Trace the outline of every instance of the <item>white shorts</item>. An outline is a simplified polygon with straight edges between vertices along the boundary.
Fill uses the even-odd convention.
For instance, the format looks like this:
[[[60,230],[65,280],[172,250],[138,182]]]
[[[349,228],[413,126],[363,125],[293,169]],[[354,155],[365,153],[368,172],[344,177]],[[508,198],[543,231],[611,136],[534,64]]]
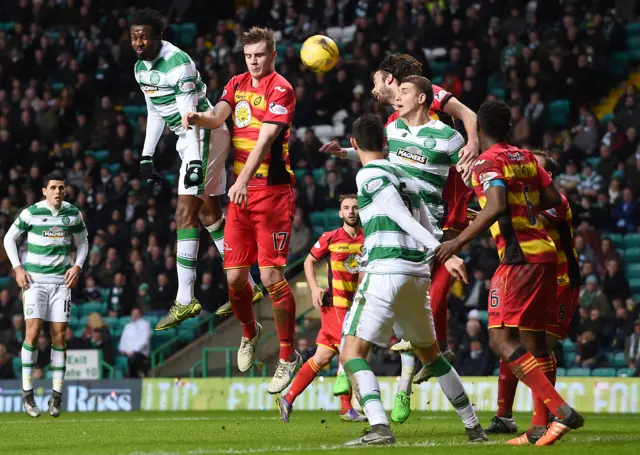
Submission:
[[[411,342],[414,346],[426,348],[432,345],[436,340],[435,330],[432,313],[428,298],[430,283],[430,278],[399,274],[372,274],[366,273],[355,295],[348,319],[345,319],[344,334],[354,336],[377,345],[384,347],[388,346],[389,340],[395,329],[396,336]]]
[[[23,291],[23,310],[25,319],[41,319],[51,322],[63,322],[68,323],[70,315],[71,299],[71,289],[67,288],[64,284],[52,284],[32,283],[29,289]]]
[[[188,188],[184,187],[184,180],[188,163],[184,159],[184,155],[188,142],[183,136],[179,138],[177,144],[177,151],[182,161],[178,181],[178,195],[184,195],[207,196],[216,196],[225,194],[226,190],[226,170],[225,165],[230,146],[230,135],[227,127],[224,125],[214,130],[203,128],[199,128],[200,136],[199,143],[203,164],[204,180],[201,185]]]

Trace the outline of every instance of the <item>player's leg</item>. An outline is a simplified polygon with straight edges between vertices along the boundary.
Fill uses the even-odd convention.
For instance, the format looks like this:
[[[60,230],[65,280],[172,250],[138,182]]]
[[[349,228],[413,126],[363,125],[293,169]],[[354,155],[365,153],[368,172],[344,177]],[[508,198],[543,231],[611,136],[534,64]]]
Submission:
[[[71,290],[63,285],[51,285],[52,291],[49,297],[49,304],[45,320],[49,322],[51,339],[50,370],[52,373],[52,395],[48,403],[48,411],[51,416],[56,417],[60,415],[64,379],[66,368],[66,330],[70,316],[71,302]]]
[[[345,323],[345,344],[340,359],[353,387],[357,398],[371,426],[371,430],[363,436],[346,444],[350,445],[373,444],[389,444],[395,442],[381,399],[379,384],[366,359],[373,344],[386,345],[393,331],[393,316],[392,303],[395,297],[394,291],[395,286],[390,275],[376,275],[373,280],[370,274],[366,274],[355,296],[349,316]]]
[[[333,387],[332,392],[334,396],[351,396],[351,386],[347,375],[345,371],[342,363],[339,358],[338,369],[335,381]],[[339,352],[343,352],[345,340],[344,330],[340,341]],[[348,319],[350,313],[348,311],[345,317],[345,324]]]
[[[288,392],[283,396],[278,399],[278,403],[280,411],[281,421],[288,424],[295,400],[313,381],[319,372],[328,365],[337,353],[336,347],[319,344],[313,357],[303,364],[295,377]]]
[[[411,342],[416,355],[436,378],[441,388],[460,417],[465,427],[470,442],[482,442],[487,440],[459,376],[441,353],[437,342],[432,312],[429,303],[429,279],[425,277],[411,277],[407,276],[404,283],[399,289],[394,311],[396,318],[396,324],[400,329],[404,338]]]
[[[22,371],[23,406],[27,414],[31,417],[40,417],[40,411],[35,402],[33,388],[33,370],[36,364],[38,356],[38,351],[37,346],[39,335],[43,326],[43,321],[46,315],[48,300],[46,285],[34,283],[27,289],[23,290],[23,307],[25,323],[25,335],[21,351]]]
[[[176,211],[177,239],[176,262],[178,281],[178,287],[176,299],[170,308],[168,314],[157,323],[155,330],[165,330],[177,326],[184,320],[197,316],[203,308],[194,296],[194,286],[196,278],[196,271],[199,243],[200,231],[198,223],[198,215],[203,201],[196,195],[188,194],[180,194],[181,189],[184,192],[196,189],[184,189],[180,186]]]
[[[417,370],[417,358],[413,351],[400,351],[401,363],[401,371],[400,378],[394,399],[394,405],[391,414],[391,420],[395,423],[404,423],[409,417],[411,412],[410,401],[413,380]],[[402,333],[401,329],[394,326],[394,331],[397,336]],[[408,340],[404,340],[401,343],[405,342],[408,346],[412,346]]]
[[[225,246],[224,237],[225,217],[222,211],[222,195],[204,197],[199,216],[200,221],[205,227],[212,239],[222,259],[224,260],[224,244]],[[262,291],[253,279],[249,272],[248,278],[249,282],[252,287],[254,295],[252,303],[257,304],[263,297]],[[230,302],[229,301],[215,311],[216,316],[227,316],[234,313]]]

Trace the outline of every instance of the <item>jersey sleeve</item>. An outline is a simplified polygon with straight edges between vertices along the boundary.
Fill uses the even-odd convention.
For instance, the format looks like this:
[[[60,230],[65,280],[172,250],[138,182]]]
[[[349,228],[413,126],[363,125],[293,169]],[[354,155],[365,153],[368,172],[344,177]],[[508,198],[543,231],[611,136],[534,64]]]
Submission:
[[[375,169],[361,169],[356,176],[356,183],[358,190],[358,194],[369,198],[373,200],[381,191],[388,187],[393,185],[390,175],[381,170]]]
[[[501,166],[493,157],[483,157],[481,156],[476,162],[474,166],[473,175],[474,182],[478,182],[484,191],[495,185],[500,185],[504,186],[505,177]]]
[[[327,256],[329,252],[329,245],[331,237],[332,232],[324,232],[313,246],[310,251],[310,253],[315,259],[319,260]]]
[[[170,72],[170,82],[174,89],[177,104],[180,114],[184,115],[189,112],[197,111],[198,98],[197,81],[198,76],[197,71],[193,62],[190,59],[188,64],[182,65]]]
[[[292,88],[289,84],[284,84],[278,85],[277,80],[271,88],[271,92],[267,94],[266,100],[267,106],[267,110],[263,118],[263,123],[272,123],[280,125],[286,128],[289,127],[293,119],[293,115],[295,107],[295,95]]]
[[[235,87],[237,83],[237,76],[233,76],[229,81],[224,88],[223,92],[220,98],[219,102],[225,102],[229,104],[233,109],[235,106]]]
[[[570,207],[568,202],[566,198],[562,195],[562,204],[557,207],[543,211],[544,216],[551,220],[556,222],[563,221],[567,220],[570,212]]]
[[[28,209],[24,209],[15,220],[14,224],[18,230],[22,233],[29,231],[31,228],[31,221],[32,219],[31,214]]]
[[[460,152],[465,145],[465,141],[463,136],[458,132],[454,130],[456,132],[453,136],[448,142],[448,152],[452,163],[457,164],[460,159]]]
[[[444,112],[444,108],[446,104],[453,96],[450,92],[439,86],[434,84],[432,85],[433,91],[433,101],[431,106],[431,110],[438,112]]]

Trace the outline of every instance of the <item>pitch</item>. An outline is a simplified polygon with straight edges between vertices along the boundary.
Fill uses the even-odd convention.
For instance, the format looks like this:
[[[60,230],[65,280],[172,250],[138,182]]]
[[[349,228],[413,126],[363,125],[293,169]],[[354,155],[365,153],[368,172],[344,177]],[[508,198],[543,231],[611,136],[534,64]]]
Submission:
[[[293,414],[291,424],[281,424],[275,412],[142,412],[120,413],[66,413],[57,420],[45,415],[37,419],[18,414],[0,414],[0,437],[3,442],[3,454],[124,455],[155,455],[292,454],[337,454],[347,452],[352,455],[370,453],[401,455],[432,453],[494,455],[502,453],[526,453],[555,451],[567,455],[635,453],[640,443],[640,416],[626,415],[587,415],[585,428],[571,433],[550,450],[533,447],[515,448],[502,444],[506,437],[492,437],[490,443],[481,445],[469,445],[457,415],[452,412],[414,412],[405,424],[392,427],[400,444],[390,447],[372,447],[348,449],[342,447],[342,442],[357,436],[367,425],[340,422],[337,414],[326,412],[301,412]],[[517,414],[516,419],[522,425],[526,425],[531,417],[526,414]],[[479,414],[482,424],[487,424],[492,416],[491,412]]]

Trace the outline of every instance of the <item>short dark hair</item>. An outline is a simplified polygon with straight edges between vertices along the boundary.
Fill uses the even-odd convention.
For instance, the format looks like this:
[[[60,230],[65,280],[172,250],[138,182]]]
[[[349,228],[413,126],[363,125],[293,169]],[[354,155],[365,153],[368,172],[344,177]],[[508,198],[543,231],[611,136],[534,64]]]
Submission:
[[[497,141],[504,142],[508,140],[511,130],[511,113],[508,105],[501,101],[488,100],[481,105],[478,111],[477,116],[478,128],[482,130],[486,135]]]
[[[131,20],[131,26],[137,25],[140,26],[149,26],[153,31],[155,35],[159,35],[163,33],[165,28],[165,24],[163,16],[156,10],[149,8],[143,8],[135,11]]]
[[[243,46],[245,46],[257,43],[264,41],[267,45],[267,50],[272,52],[276,50],[276,45],[275,36],[273,30],[268,28],[252,27],[247,31],[242,34],[241,41]]]
[[[384,140],[384,127],[379,117],[373,114],[364,114],[355,121],[352,127],[353,135],[360,149],[368,151],[382,151]]]
[[[535,149],[531,152],[536,156],[543,158],[544,162],[543,168],[547,171],[554,175],[558,172],[558,164],[555,159],[551,157],[548,151],[539,149]]]
[[[426,95],[427,101],[426,106],[430,107],[433,101],[433,87],[431,81],[423,76],[415,75],[411,75],[413,76],[408,76],[402,79],[402,83],[408,83],[412,84],[417,88],[419,93]]]
[[[349,199],[356,199],[359,197],[355,194],[351,193],[352,194],[341,194],[339,197],[339,204],[341,205],[344,200]]]
[[[50,181],[61,181],[65,182],[65,178],[63,174],[59,172],[55,171],[44,176],[43,181],[42,187],[47,188]]]
[[[383,60],[378,67],[378,71],[387,74],[389,74],[399,81],[403,80],[409,76],[422,74],[422,64],[413,57],[407,54],[388,54]]]

